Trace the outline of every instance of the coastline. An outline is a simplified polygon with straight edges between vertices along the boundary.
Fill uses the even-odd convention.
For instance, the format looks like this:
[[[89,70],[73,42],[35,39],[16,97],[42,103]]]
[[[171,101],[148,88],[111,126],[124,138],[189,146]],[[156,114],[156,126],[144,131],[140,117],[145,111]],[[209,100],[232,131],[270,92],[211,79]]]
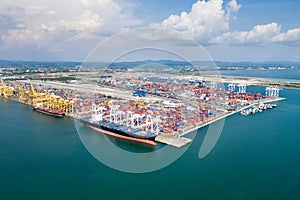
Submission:
[[[225,118],[240,112],[243,110],[244,110],[259,104],[262,103],[268,103],[280,101],[287,99],[285,98],[276,98],[272,99],[268,99],[263,101],[257,101],[250,104],[239,109],[220,116],[213,119],[205,123],[195,127],[186,131],[179,135],[182,136],[186,135],[194,131],[204,127]]]
[[[218,74],[220,75],[205,75],[197,76],[185,75],[184,77],[192,79],[206,80],[211,81],[226,83],[242,84],[259,86],[278,86],[282,88],[300,89],[300,80],[294,79],[273,78],[266,78],[254,77],[240,76],[226,75],[222,75]]]

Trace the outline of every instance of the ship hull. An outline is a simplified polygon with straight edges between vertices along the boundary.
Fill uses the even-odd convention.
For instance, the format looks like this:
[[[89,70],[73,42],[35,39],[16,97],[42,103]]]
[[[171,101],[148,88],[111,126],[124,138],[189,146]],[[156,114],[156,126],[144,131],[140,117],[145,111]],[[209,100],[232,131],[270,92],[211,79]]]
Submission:
[[[62,112],[57,111],[53,111],[40,108],[34,108],[34,110],[43,114],[44,114],[56,117],[62,118],[64,115]]]
[[[85,121],[81,121],[83,124],[92,129],[98,132],[104,133],[104,134],[119,138],[127,140],[134,141],[142,143],[149,144],[154,146],[157,144],[154,142],[155,138],[156,137],[146,137],[134,135],[134,136],[119,130],[110,128],[106,126],[101,125],[101,122],[100,124],[96,124]]]
[[[101,123],[98,125],[101,129],[114,132],[121,135],[137,138],[142,139],[153,140],[154,142],[156,135],[151,136],[136,134],[133,133],[135,132],[139,132],[135,129],[133,129],[111,123],[109,123],[103,122],[105,123]],[[111,127],[112,126],[114,127]]]

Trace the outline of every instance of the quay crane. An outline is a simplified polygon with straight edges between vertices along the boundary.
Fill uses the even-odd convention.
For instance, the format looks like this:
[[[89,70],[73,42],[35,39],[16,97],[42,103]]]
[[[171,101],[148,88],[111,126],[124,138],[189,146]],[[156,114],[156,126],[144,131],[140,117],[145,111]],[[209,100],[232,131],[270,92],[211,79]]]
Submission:
[[[28,87],[24,89],[19,85],[18,86],[17,92],[18,96],[19,102],[30,105],[35,107],[35,106],[43,104],[45,102],[50,100],[50,94],[49,94],[45,92],[36,92],[36,91],[31,83],[30,82],[30,87]]]
[[[52,109],[56,109],[62,111],[65,115],[74,113],[74,102],[66,99],[63,99],[62,97],[51,94],[45,91],[41,91],[37,92],[32,83],[30,83],[30,86],[23,89],[22,89],[19,84],[18,89],[19,101],[26,104],[30,105],[34,107],[39,107]]]
[[[0,79],[1,81],[0,95],[2,95],[6,98],[11,98],[14,94],[14,88],[7,86],[6,85],[3,80],[2,78]]]
[[[279,97],[279,93],[280,89],[278,86],[269,86],[265,88],[266,92],[266,96],[271,97],[277,97],[277,98]]]
[[[43,103],[42,107],[46,108],[55,109],[59,110],[64,112],[64,114],[70,114],[74,113],[74,102],[72,101],[66,100],[59,96],[54,95],[50,95],[49,99]]]

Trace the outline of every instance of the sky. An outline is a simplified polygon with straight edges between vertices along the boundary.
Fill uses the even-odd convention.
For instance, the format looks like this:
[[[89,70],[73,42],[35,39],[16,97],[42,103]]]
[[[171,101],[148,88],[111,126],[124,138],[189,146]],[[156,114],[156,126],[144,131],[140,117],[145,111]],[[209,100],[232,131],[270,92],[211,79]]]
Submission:
[[[101,59],[105,61],[111,59],[108,55],[127,44],[137,43],[136,48],[156,42],[164,41],[169,48],[177,49],[182,47],[187,55],[195,55],[195,49],[191,47],[191,40],[203,47],[212,59],[224,61],[300,61],[300,12],[298,12],[300,1],[288,0],[207,0],[200,1],[192,0],[59,0],[52,1],[44,0],[0,0],[0,59],[17,60],[56,61],[83,61],[95,47],[101,48],[101,42],[106,41],[107,45],[103,46]],[[116,35],[122,35],[123,32],[132,33],[130,42],[126,43],[113,41]],[[149,27],[168,31],[151,33],[151,29],[146,29],[147,33],[134,30]],[[144,55],[146,59],[161,59],[161,57],[151,57]],[[191,56],[191,59],[198,59],[200,56]],[[170,33],[171,30],[178,34]]]

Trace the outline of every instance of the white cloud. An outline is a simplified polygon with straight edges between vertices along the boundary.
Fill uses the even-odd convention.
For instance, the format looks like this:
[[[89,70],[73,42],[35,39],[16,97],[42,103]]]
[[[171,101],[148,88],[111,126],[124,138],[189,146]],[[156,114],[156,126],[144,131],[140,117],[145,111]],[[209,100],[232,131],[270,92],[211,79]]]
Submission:
[[[252,44],[261,45],[263,44],[272,42],[272,38],[280,33],[281,28],[279,24],[273,22],[273,23],[268,24],[264,25],[257,25],[250,31],[237,31],[224,33],[224,34],[215,38],[214,41],[216,43],[222,43],[224,42],[232,44]]]
[[[296,29],[291,29],[284,33],[283,33],[278,34],[272,38],[273,43],[274,42],[287,44],[292,45],[300,45],[300,28],[294,28]]]
[[[105,25],[104,20],[103,18],[102,18],[97,14],[89,10],[85,10],[76,20],[70,22],[62,21],[63,22],[59,25],[62,27],[66,28],[67,30],[82,31],[94,32],[98,30],[103,26]]]
[[[212,39],[228,31],[229,29],[229,21],[233,16],[240,8],[241,6],[237,4],[236,0],[231,1],[227,4],[225,9],[222,8],[223,0],[212,0],[208,1],[198,1],[193,5],[191,10],[189,13],[183,12],[179,15],[172,15],[170,16],[159,24],[154,24],[163,28],[173,29],[179,31],[192,37],[204,44],[211,43]]]
[[[238,5],[236,0],[231,0],[226,6],[227,16],[228,18],[233,17],[233,18],[237,17],[234,15],[240,10],[241,6],[242,5]]]
[[[286,32],[281,32],[281,25],[273,22],[268,24],[262,25],[258,25],[254,26],[252,30],[248,31],[240,31],[228,32],[222,35],[215,38],[214,41],[216,43],[225,43],[233,45],[264,45],[274,43],[278,43],[286,45],[299,45],[300,43],[300,28],[292,29],[291,29]]]
[[[273,43],[280,43],[286,45],[300,45],[300,28],[291,29],[284,32],[281,31],[281,25],[274,22],[268,24],[258,25],[254,26],[252,30],[248,31],[234,31],[230,30],[230,21],[236,18],[237,13],[241,7],[236,0],[232,0],[224,6],[223,4],[223,0],[203,0],[195,2],[190,12],[183,12],[179,15],[171,15],[160,23],[151,25],[154,26],[176,30],[193,38],[203,45],[224,43],[230,45],[263,45]]]
[[[139,8],[135,0],[68,0],[50,1],[30,0],[22,1],[0,0],[0,51],[1,55],[10,54],[14,56],[15,51],[19,51],[19,55],[27,54],[30,58],[30,52],[34,52],[33,56],[40,51],[46,60],[49,52],[62,52],[59,54],[55,54],[53,57],[58,55],[62,57],[68,55],[73,56],[77,50],[77,55],[84,55],[102,39],[125,30],[129,30],[142,24],[142,20],[135,17],[135,11]],[[149,41],[149,44],[154,41],[159,42],[163,40],[167,41],[178,46],[190,46],[194,45],[188,37],[192,37],[202,45],[219,44],[223,46],[235,48],[237,46],[255,46],[275,44],[282,44],[288,47],[293,46],[300,46],[300,28],[296,28],[283,31],[281,25],[275,22],[257,25],[249,30],[233,30],[230,24],[234,19],[238,17],[237,13],[241,9],[241,5],[235,0],[229,0],[226,5],[223,0],[203,0],[195,2],[191,9],[177,15],[175,14],[171,15],[159,23],[149,25],[152,26],[175,30],[184,34],[182,35],[173,32],[155,31],[142,33],[128,37],[136,42],[140,42]],[[150,18],[153,16],[146,16]]]
[[[61,45],[78,40],[89,40],[120,32],[120,31],[127,30],[130,26],[139,24],[140,20],[135,20],[127,10],[125,13],[115,0],[71,0],[49,1],[28,0],[26,1],[13,1],[5,0],[0,2],[0,38],[3,45],[4,46],[10,47],[22,45],[36,44],[38,46],[44,45],[50,48],[60,48]]]

